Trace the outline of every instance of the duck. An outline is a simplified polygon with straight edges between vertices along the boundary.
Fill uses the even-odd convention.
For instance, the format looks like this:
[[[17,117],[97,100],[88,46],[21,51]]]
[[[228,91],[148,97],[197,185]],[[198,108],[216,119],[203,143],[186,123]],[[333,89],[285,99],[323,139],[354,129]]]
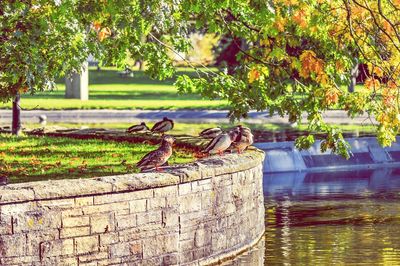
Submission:
[[[228,149],[236,149],[239,154],[243,152],[248,146],[252,145],[254,141],[254,137],[250,129],[246,127],[240,125],[236,127],[239,131],[240,132],[235,141],[232,143],[230,148]]]
[[[165,164],[168,160],[172,154],[172,146],[175,141],[175,138],[169,135],[165,135],[162,140],[160,147],[155,150],[148,153],[138,162],[136,166],[142,171],[147,169],[154,168],[155,166],[156,171],[160,171],[159,166],[161,166]]]
[[[214,138],[223,133],[222,129],[220,127],[217,127],[213,128],[208,128],[204,130],[199,133],[199,136],[205,138]]]
[[[0,175],[0,186],[3,186],[8,184],[8,177],[4,175]]]
[[[44,128],[47,124],[47,116],[43,114],[43,115],[38,116],[38,118],[40,125]]]
[[[168,117],[163,117],[163,120],[156,123],[154,125],[151,129],[151,132],[161,133],[163,134],[168,131],[174,128],[174,124],[173,120],[166,118]]]
[[[239,128],[235,128],[227,132],[223,133],[222,133],[209,142],[202,152],[204,153],[213,154],[217,154],[222,155],[224,151],[228,149],[230,146],[236,139],[240,133]]]
[[[126,130],[127,133],[142,132],[148,131],[149,129],[147,125],[146,126],[145,122],[141,122],[139,125],[134,125],[130,127]]]

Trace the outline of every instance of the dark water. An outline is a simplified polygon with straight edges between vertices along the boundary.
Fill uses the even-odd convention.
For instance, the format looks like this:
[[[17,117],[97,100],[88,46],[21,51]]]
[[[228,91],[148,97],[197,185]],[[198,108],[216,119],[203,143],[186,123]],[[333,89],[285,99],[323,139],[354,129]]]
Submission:
[[[400,169],[380,169],[372,170],[313,173],[291,173],[268,175],[264,176],[264,190],[266,214],[266,231],[264,240],[249,252],[236,259],[230,265],[400,265]]]

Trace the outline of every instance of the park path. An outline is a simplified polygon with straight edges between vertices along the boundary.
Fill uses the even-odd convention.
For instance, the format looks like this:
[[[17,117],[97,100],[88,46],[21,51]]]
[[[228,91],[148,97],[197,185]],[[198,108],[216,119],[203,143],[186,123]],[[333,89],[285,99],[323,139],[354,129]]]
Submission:
[[[39,115],[47,115],[47,122],[62,123],[133,123],[141,121],[156,121],[161,119],[166,116],[178,122],[185,123],[221,123],[230,121],[227,117],[228,111],[224,110],[133,110],[43,110],[26,110],[21,112],[21,116],[22,122],[29,122],[33,123],[38,122]],[[332,110],[324,113],[325,122],[339,124],[349,124],[366,125],[371,124],[371,120],[365,115],[352,119],[347,117],[346,112],[338,110]],[[281,117],[277,115],[270,116],[268,112],[261,112],[251,111],[248,118],[245,119],[244,122],[261,124],[267,123],[282,124],[288,124],[288,117]],[[10,123],[12,115],[11,110],[0,110],[0,123]],[[306,117],[304,114],[303,121],[306,122]]]

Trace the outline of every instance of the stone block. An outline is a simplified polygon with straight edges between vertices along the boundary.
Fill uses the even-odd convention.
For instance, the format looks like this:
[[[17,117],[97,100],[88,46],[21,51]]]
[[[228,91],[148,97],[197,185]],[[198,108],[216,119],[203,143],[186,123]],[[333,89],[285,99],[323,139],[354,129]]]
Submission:
[[[147,201],[147,209],[148,211],[152,211],[159,210],[166,207],[166,198],[164,197],[157,197],[159,198],[155,198],[149,199]]]
[[[211,236],[212,238],[211,228],[200,228],[196,230],[194,236],[194,246],[198,248],[198,247],[202,247],[207,245],[211,245]]]
[[[107,251],[101,251],[103,252],[99,252],[92,254],[81,255],[77,258],[79,259],[79,264],[84,263],[92,262],[104,259],[107,259],[109,254]]]
[[[176,197],[178,194],[178,186],[176,185],[171,185],[173,186],[168,186],[154,189],[154,196],[155,198],[168,197]]]
[[[0,235],[0,257],[5,257],[24,256],[26,253],[27,246],[26,243],[26,238],[25,234],[15,234],[11,235]]]
[[[63,199],[45,200],[41,200],[37,202],[38,207],[49,209],[58,209],[56,210],[62,209],[73,208],[75,205],[75,199],[73,198],[69,198],[71,199]]]
[[[76,208],[72,209],[66,210],[61,211],[61,214],[62,218],[68,217],[72,217],[83,216],[83,212],[82,208]]]
[[[180,197],[180,203],[179,210],[181,213],[185,213],[194,212],[201,210],[201,200],[202,196],[201,193],[197,193],[195,194],[191,194],[185,195]]]
[[[177,253],[175,254],[169,254],[165,256],[162,257],[162,265],[178,265],[178,255]]]
[[[89,216],[80,216],[78,217],[68,217],[62,218],[62,227],[74,227],[85,226],[89,226],[90,222]]]
[[[90,226],[84,226],[80,227],[75,227],[61,228],[60,231],[60,237],[61,239],[65,238],[69,238],[82,236],[86,236],[90,235]]]
[[[75,243],[75,248],[76,254],[85,254],[98,251],[99,249],[99,237],[97,236],[86,236],[84,237],[79,237],[74,239]]]
[[[49,241],[40,243],[40,253],[41,253],[40,257],[43,258],[59,257],[61,256],[70,255],[74,253],[74,244],[73,239],[61,239],[59,240]]]
[[[153,192],[152,188],[147,190],[135,191],[131,192],[119,193],[110,194],[95,196],[94,199],[94,204],[103,204],[119,202],[130,201],[139,199],[143,199],[152,198],[153,196]]]
[[[138,200],[129,201],[129,209],[131,214],[141,212],[145,212],[147,209],[147,199],[136,199]],[[150,198],[149,200],[151,200]]]
[[[117,215],[115,216],[116,230],[120,231],[121,230],[129,228],[132,228],[137,226],[137,214],[129,214],[125,215]]]
[[[179,184],[178,189],[179,187],[179,195],[186,195],[192,192],[192,186],[191,182],[189,182],[187,183]]]
[[[176,229],[179,225],[179,213],[177,210],[171,209],[164,209],[163,211],[162,209],[161,218],[162,218],[161,225],[164,227],[176,227]]]
[[[127,202],[115,202],[117,203],[101,204],[102,205],[84,206],[83,208],[83,212],[85,215],[102,214],[100,213],[114,212],[117,214],[128,214],[129,212],[129,203]]]
[[[40,244],[44,242],[49,242],[54,241],[59,239],[59,230],[57,229],[47,229],[49,230],[37,231],[33,231],[26,234],[26,244],[27,246],[26,251],[26,255],[32,256],[36,256],[39,260],[39,256]]]
[[[179,235],[180,234],[172,234],[170,235],[158,235],[152,238],[145,239],[141,240],[143,241],[143,258],[146,259],[154,257],[159,257],[163,255],[167,255],[167,254],[176,252],[178,251]],[[153,248],[156,247],[158,248]]]
[[[156,211],[154,212],[140,213],[136,215],[137,219],[137,226],[140,226],[152,224],[158,224],[161,226],[162,219],[162,215],[161,211]]]
[[[131,255],[131,252],[129,243],[115,243],[117,244],[112,244],[110,247],[110,258],[120,258],[122,257]]]
[[[97,261],[97,265],[100,266],[118,266],[122,264],[123,266],[121,258],[107,258],[109,259],[101,260]]]
[[[100,234],[100,246],[107,246],[111,244],[117,243],[119,240],[118,233],[116,232],[110,232],[108,233]]]
[[[75,198],[75,206],[79,207],[84,206],[93,205],[94,203],[94,197],[92,196],[88,197],[81,197]]]
[[[107,213],[109,214],[99,215],[94,215],[90,217],[91,234],[104,233],[110,232],[115,230],[114,215],[113,213]]]

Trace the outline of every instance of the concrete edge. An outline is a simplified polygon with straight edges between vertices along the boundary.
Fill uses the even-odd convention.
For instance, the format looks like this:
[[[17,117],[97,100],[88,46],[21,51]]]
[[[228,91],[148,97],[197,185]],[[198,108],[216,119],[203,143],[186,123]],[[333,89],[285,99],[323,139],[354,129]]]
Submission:
[[[134,191],[161,187],[189,182],[251,169],[258,165],[264,158],[264,154],[261,150],[253,149],[242,154],[226,154],[223,156],[212,156],[192,163],[173,166],[164,168],[165,172],[161,173],[154,172],[101,177],[89,179],[71,179],[55,180],[31,182],[5,185],[0,187],[0,205],[4,205],[9,203],[13,203],[64,198],[89,196]]]

